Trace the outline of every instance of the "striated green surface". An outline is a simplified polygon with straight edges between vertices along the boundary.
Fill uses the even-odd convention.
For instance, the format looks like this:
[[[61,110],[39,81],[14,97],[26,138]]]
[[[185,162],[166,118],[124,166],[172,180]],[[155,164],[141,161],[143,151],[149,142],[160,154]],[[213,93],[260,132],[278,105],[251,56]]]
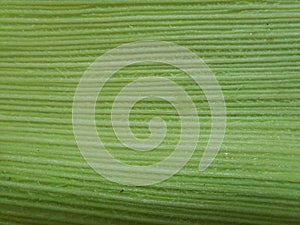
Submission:
[[[0,224],[268,224],[272,225],[299,224],[300,216],[300,39],[300,1],[292,1],[160,1],[156,0],[138,1],[8,1],[0,1],[0,182]],[[169,76],[186,90],[197,104],[201,126],[201,138],[192,159],[177,175],[159,184],[145,187],[128,187],[107,181],[91,169],[82,157],[74,139],[72,127],[72,102],[76,87],[83,73],[96,58],[108,50],[121,44],[144,39],[172,41],[189,49],[203,59],[215,74],[223,90],[227,108],[227,131],[221,150],[212,165],[203,172],[198,172],[198,165],[207,142],[210,126],[209,109],[204,95],[184,73],[167,65],[134,65],[119,71],[109,82],[103,95],[105,101],[97,105],[97,128],[105,134],[103,140],[115,156],[130,164],[146,165],[160,160],[171,152],[179,135],[180,123],[173,108],[167,103],[153,99],[138,103],[131,113],[133,131],[142,137],[147,134],[147,122],[155,114],[161,115],[167,122],[169,129],[166,139],[161,147],[155,151],[143,154],[124,149],[113,135],[109,118],[109,106],[114,95],[125,85],[140,74]],[[149,109],[155,109],[149,115]]]

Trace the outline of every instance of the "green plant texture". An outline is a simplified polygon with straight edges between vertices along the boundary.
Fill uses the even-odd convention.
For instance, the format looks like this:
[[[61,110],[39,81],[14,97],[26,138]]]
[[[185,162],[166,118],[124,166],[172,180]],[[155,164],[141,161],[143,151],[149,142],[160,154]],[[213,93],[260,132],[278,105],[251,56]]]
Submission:
[[[297,0],[230,1],[226,0],[168,0],[66,1],[0,0],[0,191],[0,224],[56,225],[61,224],[112,224],[117,225],[150,224],[257,225],[295,225],[300,223],[300,4]],[[133,133],[140,138],[147,138],[149,134],[148,123],[152,117],[158,115],[165,120],[168,128],[165,139],[157,149],[147,152],[137,152],[123,146],[116,137],[112,128],[110,113],[114,98],[125,85],[142,75],[167,77],[185,89],[197,107],[201,126],[199,142],[191,159],[177,174],[162,182],[144,187],[122,185],[105,179],[90,167],[80,153],[74,137],[72,123],[72,104],[77,85],[87,68],[100,56],[111,49],[123,44],[140,40],[157,40],[173,42],[188,49],[205,61],[218,80],[225,99],[227,114],[227,125],[225,137],[221,148],[213,163],[204,171],[199,171],[198,166],[208,141],[211,127],[210,108],[203,91],[180,69],[161,63],[144,63],[127,66],[113,75],[100,93],[96,108],[96,117],[97,130],[107,148],[113,156],[130,165],[149,165],[159,161],[171,154],[177,143],[180,133],[180,122],[176,110],[171,104],[154,97],[139,101],[131,110],[130,125]]]

